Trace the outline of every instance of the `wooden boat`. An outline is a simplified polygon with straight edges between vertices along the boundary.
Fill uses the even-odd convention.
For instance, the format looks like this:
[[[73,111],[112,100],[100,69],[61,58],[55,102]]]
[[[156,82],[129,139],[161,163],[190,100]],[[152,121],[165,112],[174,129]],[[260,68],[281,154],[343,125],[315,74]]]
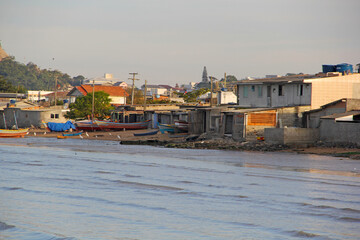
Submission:
[[[68,137],[66,136],[59,135],[58,137],[57,135],[57,139],[66,139]]]
[[[84,132],[82,131],[78,132],[76,132],[62,133],[62,136],[78,136],[82,134]]]
[[[137,136],[145,136],[154,135],[158,133],[160,131],[158,130],[154,130],[156,131],[152,131],[143,133],[135,133],[132,135]]]
[[[175,126],[176,127],[180,130],[184,132],[188,132],[189,123],[185,121],[181,120],[176,121],[174,122]]]
[[[27,128],[25,129],[19,129],[15,130],[5,129],[0,129],[0,137],[3,138],[22,138],[27,134],[29,129]]]
[[[175,133],[175,126],[166,124],[162,124],[158,123],[158,126],[161,133],[164,134],[166,132],[171,133]]]
[[[91,131],[99,131],[103,130],[97,125],[98,124],[90,120],[82,120],[84,121],[79,121],[75,122],[75,125],[78,130]]]
[[[151,120],[142,121],[142,122],[123,123],[119,123],[115,122],[107,121],[94,120],[94,122],[100,129],[105,130],[120,130],[124,129],[129,130],[143,129],[147,129],[148,127],[148,125]]]

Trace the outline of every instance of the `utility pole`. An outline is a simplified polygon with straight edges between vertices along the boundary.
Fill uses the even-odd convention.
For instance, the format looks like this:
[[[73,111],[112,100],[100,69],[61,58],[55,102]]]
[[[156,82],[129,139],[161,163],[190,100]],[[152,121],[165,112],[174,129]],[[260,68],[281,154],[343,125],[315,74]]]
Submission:
[[[92,122],[94,119],[94,105],[95,103],[94,94],[95,90],[94,92],[94,86],[95,80],[93,80],[93,84],[92,95]]]
[[[57,104],[56,100],[57,102],[57,76],[55,76],[55,90],[54,95],[55,105],[54,103],[55,107]]]
[[[131,79],[133,81],[132,88],[131,104],[131,106],[133,106],[134,98],[134,84],[135,80],[139,80],[140,79],[136,79],[135,76],[139,74],[135,72],[132,73],[128,73],[131,75],[133,75],[133,77],[128,79]]]
[[[146,106],[146,102],[147,88],[147,80],[145,80],[144,96],[144,113],[145,115]]]
[[[213,105],[213,80],[218,80],[214,77],[210,76],[209,77],[211,81],[211,88],[210,103],[210,107],[214,106]]]

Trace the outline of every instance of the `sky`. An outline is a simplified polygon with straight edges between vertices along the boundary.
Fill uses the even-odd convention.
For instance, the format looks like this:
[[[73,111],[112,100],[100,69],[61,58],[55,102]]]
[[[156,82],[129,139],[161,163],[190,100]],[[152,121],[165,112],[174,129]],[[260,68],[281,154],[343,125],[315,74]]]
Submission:
[[[263,77],[267,75],[283,75],[287,73],[307,73],[312,74],[322,71],[322,64],[350,63],[354,65],[360,62],[360,0],[97,0],[63,0],[59,1],[43,0],[0,0],[0,39],[3,49],[21,63],[33,62],[41,68],[56,69],[73,77],[81,75],[87,78],[100,77],[107,73],[112,73],[114,77],[131,83],[129,72],[139,72],[137,85],[141,86],[146,79],[149,84],[184,84],[201,81],[204,65],[209,75],[221,79],[226,73],[240,79],[247,77]]]

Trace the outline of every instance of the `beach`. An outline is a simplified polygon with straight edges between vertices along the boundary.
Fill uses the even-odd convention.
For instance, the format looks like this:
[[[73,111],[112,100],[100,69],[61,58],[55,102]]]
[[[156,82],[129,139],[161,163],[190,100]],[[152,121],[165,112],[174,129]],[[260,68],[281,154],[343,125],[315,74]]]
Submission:
[[[249,151],[272,152],[291,152],[301,154],[311,154],[335,156],[342,158],[360,159],[360,149],[358,146],[350,145],[343,145],[327,143],[319,143],[312,145],[299,145],[295,146],[275,144],[268,144],[264,141],[237,142],[229,138],[219,138],[209,139],[201,138],[201,136],[195,140],[188,139],[189,135],[179,134],[161,134],[159,131],[156,135],[144,136],[134,136],[134,133],[145,133],[151,130],[149,129],[145,129],[143,130],[109,131],[84,132],[81,136],[70,136],[66,138],[73,139],[102,140],[107,141],[117,141],[121,144],[130,145],[146,145],[161,146],[169,148],[205,149],[229,150],[236,151]],[[48,130],[35,128],[29,131],[29,134],[25,137],[35,137],[56,138],[63,134],[60,132],[49,132]]]

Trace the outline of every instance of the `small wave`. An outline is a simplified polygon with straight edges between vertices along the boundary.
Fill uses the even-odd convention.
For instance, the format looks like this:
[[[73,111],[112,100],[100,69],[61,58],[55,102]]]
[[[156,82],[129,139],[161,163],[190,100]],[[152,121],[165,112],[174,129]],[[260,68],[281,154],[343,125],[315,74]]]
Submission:
[[[104,174],[115,174],[113,172],[103,171],[95,171],[95,173]]]
[[[33,163],[27,163],[24,165],[31,166],[45,166],[43,164]]]
[[[126,174],[123,176],[131,178],[138,178],[142,176],[134,175]]]
[[[12,191],[19,190],[23,190],[23,188],[19,187],[4,187],[3,189],[9,190]]]
[[[16,227],[15,226],[6,224],[6,223],[0,221],[0,231],[6,230],[12,228]]]
[[[135,187],[151,189],[162,190],[177,191],[181,191],[184,189],[180,188],[169,186],[160,185],[148,184],[136,182],[125,181],[119,180],[114,181],[117,183],[119,183],[125,185],[133,186]]]
[[[291,231],[290,234],[296,237],[302,237],[309,238],[320,237],[320,235],[315,234],[306,232],[304,231]]]
[[[359,218],[345,217],[341,217],[337,219],[348,222],[360,222],[360,219]]]

